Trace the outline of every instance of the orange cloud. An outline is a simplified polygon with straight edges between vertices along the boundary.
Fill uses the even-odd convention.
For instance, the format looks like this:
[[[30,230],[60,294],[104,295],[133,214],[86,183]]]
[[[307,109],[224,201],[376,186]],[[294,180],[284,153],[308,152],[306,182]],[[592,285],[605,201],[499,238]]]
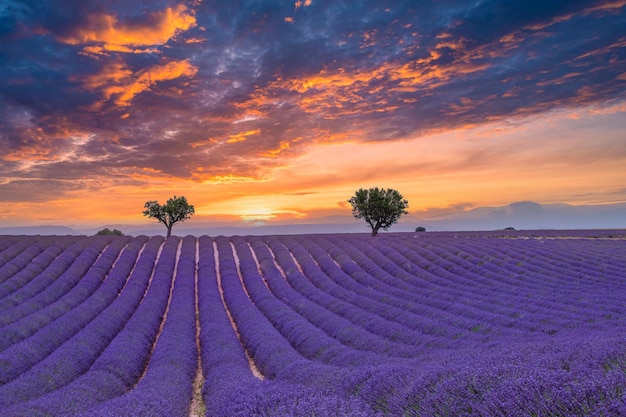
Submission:
[[[197,73],[198,68],[190,64],[187,60],[170,62],[164,65],[156,65],[141,72],[137,78],[127,85],[111,87],[105,91],[105,95],[109,96],[113,94],[120,94],[115,103],[120,106],[125,106],[129,105],[131,100],[138,94],[148,89],[159,81],[170,80],[178,78],[182,76],[192,77]]]
[[[261,129],[256,129],[254,130],[241,132],[237,134],[233,135],[230,135],[228,141],[227,139],[227,143],[235,143],[244,141],[250,136],[257,135],[261,133]]]
[[[363,41],[360,47],[361,49],[374,46],[376,45],[376,41],[375,38],[379,30],[375,29],[371,29],[373,30],[368,31],[363,34]]]
[[[20,134],[22,141],[21,146],[9,150],[0,156],[0,160],[12,162],[20,162],[23,169],[40,163],[61,160],[72,153],[74,148],[78,147],[90,140],[89,132],[86,132],[70,123],[66,120],[54,120],[48,119],[45,128],[34,126],[30,126],[23,129]]]
[[[299,8],[303,7],[307,7],[311,6],[312,2],[312,0],[307,0],[301,1],[303,0],[296,0],[294,4],[294,14]],[[288,23],[293,23],[296,21],[295,20],[293,16],[289,16],[284,18],[284,21]]]
[[[312,4],[312,0],[307,0],[303,1],[299,0],[295,2],[295,8],[296,10],[301,7],[307,7],[311,5]]]
[[[592,56],[596,56],[606,54],[616,50],[618,50],[626,47],[626,38],[621,38],[619,41],[612,44],[599,49],[588,52],[576,58],[578,60],[586,58]]]
[[[566,14],[568,15],[558,16],[556,17],[550,21],[531,25],[525,27],[525,29],[537,31],[542,30],[555,24],[564,22],[569,20],[574,17],[574,14]]]
[[[189,143],[189,145],[192,149],[201,148],[211,144],[216,144],[219,142],[218,141],[212,138],[208,138],[208,139],[200,141],[192,142]]]
[[[290,148],[291,144],[287,141],[281,141],[281,142],[278,148],[271,150],[267,151],[264,155],[264,156],[273,157],[271,158],[276,157],[283,151]]]
[[[626,0],[616,0],[605,3],[597,5],[584,9],[582,12],[583,15],[588,15],[595,12],[610,12],[617,13],[621,9],[626,6]],[[542,30],[555,24],[567,21],[573,18],[576,15],[572,13],[556,17],[550,21],[531,25],[525,27],[525,29],[533,30],[535,31]]]
[[[250,100],[237,106],[248,111],[254,109],[267,111],[271,106],[278,106],[287,101],[294,103],[303,111],[322,115],[327,119],[335,119],[344,116],[391,112],[400,107],[397,103],[388,103],[384,97],[379,97],[387,91],[392,91],[396,93],[426,91],[432,90],[452,79],[488,69],[492,65],[485,60],[490,56],[491,51],[486,48],[465,51],[463,39],[455,41],[447,34],[442,36],[437,48],[446,48],[456,50],[458,57],[454,62],[443,65],[438,62],[443,54],[436,48],[430,51],[430,56],[401,64],[392,62],[383,63],[376,67],[349,72],[341,68],[334,70],[323,69],[317,74],[299,78],[284,79],[279,77],[264,88],[256,90]],[[391,80],[387,88],[380,87],[380,80]],[[362,97],[370,97],[367,101]]]
[[[202,179],[202,183],[207,184],[211,184],[215,185],[220,184],[249,183],[254,183],[265,182],[268,180],[259,177],[249,176],[240,176],[229,174],[225,175],[217,175]]]
[[[584,13],[587,14],[598,11],[606,11],[617,12],[617,10],[622,8],[626,6],[626,0],[616,0],[603,4],[598,5],[585,9]]]
[[[104,67],[100,73],[84,77],[82,81],[88,89],[98,89],[104,86],[112,84],[119,84],[129,79],[132,75],[132,71],[122,63],[118,62],[115,62]],[[75,81],[75,77],[71,80]]]
[[[52,150],[38,146],[32,146],[5,154],[1,159],[8,162],[22,162],[27,165],[29,165],[36,161],[46,161],[51,160],[56,156]]]
[[[358,94],[364,89],[375,79],[384,76],[379,70],[363,71],[348,73],[341,69],[335,72],[323,70],[318,74],[298,79],[286,79],[278,78],[263,89],[258,89],[249,101],[239,106],[249,112],[251,108],[262,109],[269,105],[273,105],[285,100],[293,100],[303,110],[310,113],[323,113],[325,117],[334,118],[344,115],[376,111],[372,109],[368,110],[367,105]],[[293,96],[289,99],[285,96]],[[297,93],[294,97],[292,93]]]
[[[93,57],[108,55],[108,52],[140,53],[161,53],[157,48],[146,48],[142,49],[136,48],[131,48],[126,46],[120,45],[116,45],[106,44],[101,46],[99,45],[88,46],[84,47],[80,54]]]
[[[185,43],[188,44],[202,43],[207,41],[207,39],[205,38],[201,38],[197,37],[199,38],[193,38],[185,39]]]
[[[189,10],[183,4],[150,14],[144,22],[138,23],[132,23],[121,21],[115,15],[101,14],[90,15],[84,25],[80,27],[72,34],[58,39],[64,43],[74,45],[95,43],[101,45],[97,46],[86,47],[84,52],[94,54],[101,54],[107,51],[134,53],[141,52],[152,52],[152,49],[140,49],[136,47],[160,45],[164,44],[180,32],[196,26],[196,20],[193,10]]]
[[[88,89],[102,89],[104,96],[104,101],[107,101],[116,95],[115,104],[122,107],[128,106],[134,97],[144,91],[149,89],[159,81],[172,80],[181,77],[193,77],[197,73],[198,68],[189,63],[187,59],[179,61],[174,61],[161,65],[155,65],[139,72],[135,74],[127,67],[122,63],[117,62],[104,67],[100,73],[85,77],[83,82]],[[102,106],[103,102],[99,102],[93,107],[98,108]]]
[[[574,73],[569,73],[562,76],[558,78],[536,83],[536,85],[541,87],[551,85],[558,85],[566,83],[572,78],[579,77],[577,76],[583,75],[582,73],[578,72],[572,72]]]

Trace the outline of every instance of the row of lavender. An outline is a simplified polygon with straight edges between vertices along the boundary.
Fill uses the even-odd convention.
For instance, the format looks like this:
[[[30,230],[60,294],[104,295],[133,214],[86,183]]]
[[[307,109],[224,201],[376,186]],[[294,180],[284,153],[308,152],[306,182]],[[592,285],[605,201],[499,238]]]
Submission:
[[[476,238],[417,238],[415,234],[396,234],[374,239],[353,235],[191,238],[63,238],[0,238],[0,332],[9,336],[0,348],[0,409],[3,415],[188,415],[198,354],[201,358],[206,415],[499,415],[620,415],[625,409],[624,293],[626,289],[624,240],[511,240]],[[252,368],[258,369],[265,379],[253,375]],[[196,341],[196,315],[200,331]]]
[[[400,305],[407,316],[418,313],[408,321],[418,322],[424,318],[434,318],[439,325],[434,334],[440,343],[423,350],[423,359],[432,354],[428,365],[392,367],[393,371],[377,373],[368,388],[380,387],[387,378],[398,382],[389,384],[390,396],[380,392],[371,397],[380,409],[396,415],[556,415],[624,415],[626,404],[624,394],[626,306],[623,296],[626,292],[626,242],[617,240],[590,243],[582,240],[552,241],[452,240],[444,239],[424,245],[411,234],[370,240],[341,236],[280,237],[300,264],[310,282],[317,283],[320,290],[354,304],[362,295],[369,298],[363,309],[372,312],[378,303]],[[399,317],[378,310],[377,315],[398,322]],[[287,264],[285,271],[286,280],[296,273]],[[427,373],[428,377],[415,379],[415,370]],[[311,299],[313,293],[308,290],[301,293]],[[265,239],[270,246],[275,238]],[[318,282],[316,275],[327,277]],[[299,246],[307,247],[307,254]]]

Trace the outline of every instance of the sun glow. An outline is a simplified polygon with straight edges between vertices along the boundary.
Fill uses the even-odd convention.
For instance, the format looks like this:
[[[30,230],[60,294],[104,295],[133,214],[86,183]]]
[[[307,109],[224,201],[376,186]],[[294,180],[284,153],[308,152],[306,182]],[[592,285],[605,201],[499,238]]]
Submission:
[[[246,209],[242,211],[238,214],[241,219],[246,222],[250,222],[266,220],[270,220],[276,217],[276,215],[272,209],[266,208],[260,208]]]

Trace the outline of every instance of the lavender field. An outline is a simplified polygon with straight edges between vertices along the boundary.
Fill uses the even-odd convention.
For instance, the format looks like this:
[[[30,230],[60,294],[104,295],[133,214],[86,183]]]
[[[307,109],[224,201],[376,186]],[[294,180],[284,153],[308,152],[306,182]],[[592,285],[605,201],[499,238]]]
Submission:
[[[231,237],[152,237],[0,236],[0,416],[425,416],[626,416],[626,230],[565,232],[387,233],[372,239],[368,234]]]

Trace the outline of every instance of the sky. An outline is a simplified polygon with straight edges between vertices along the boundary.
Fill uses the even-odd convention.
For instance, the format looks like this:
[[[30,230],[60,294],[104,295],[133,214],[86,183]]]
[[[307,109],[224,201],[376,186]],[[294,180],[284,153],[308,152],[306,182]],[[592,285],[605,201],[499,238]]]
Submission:
[[[150,222],[142,214],[144,202],[184,195],[196,210],[193,220],[259,225],[274,222],[314,222],[324,218],[352,216],[348,200],[358,188],[396,188],[408,201],[411,215],[420,219],[524,201],[594,206],[626,202],[626,0],[471,0],[356,1],[66,0],[4,0],[0,2],[0,226],[47,225],[77,226]]]

